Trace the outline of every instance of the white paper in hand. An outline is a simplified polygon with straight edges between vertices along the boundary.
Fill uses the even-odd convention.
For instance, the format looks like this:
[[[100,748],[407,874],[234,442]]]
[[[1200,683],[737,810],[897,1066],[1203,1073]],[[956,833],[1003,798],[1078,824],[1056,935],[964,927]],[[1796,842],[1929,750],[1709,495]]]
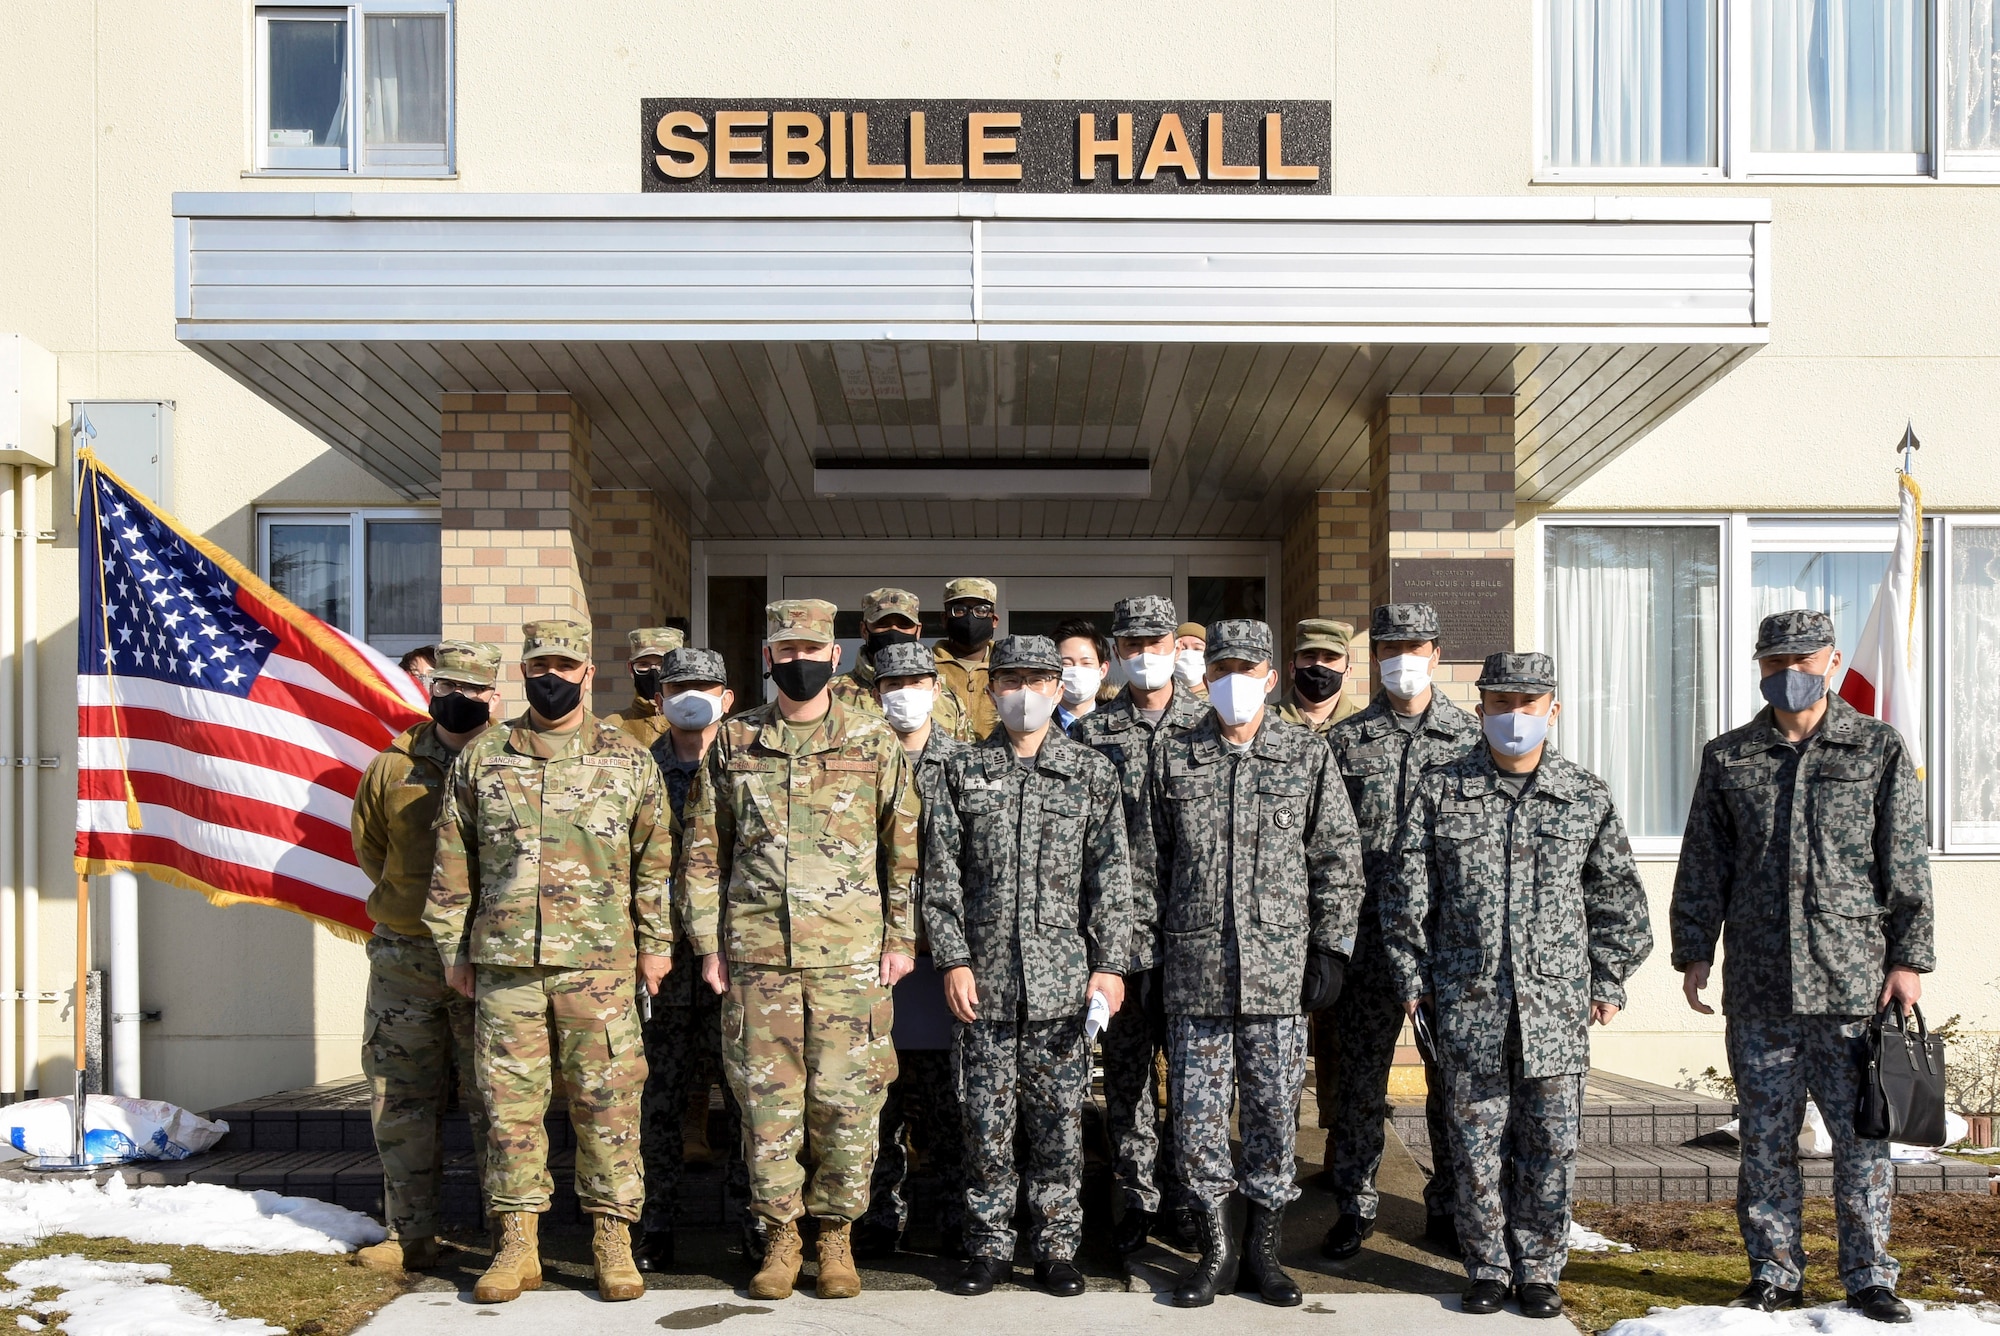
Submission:
[[[1084,1029],[1087,1042],[1094,1040],[1108,1024],[1111,1017],[1111,1010],[1108,1000],[1101,991],[1093,991],[1090,996]]]

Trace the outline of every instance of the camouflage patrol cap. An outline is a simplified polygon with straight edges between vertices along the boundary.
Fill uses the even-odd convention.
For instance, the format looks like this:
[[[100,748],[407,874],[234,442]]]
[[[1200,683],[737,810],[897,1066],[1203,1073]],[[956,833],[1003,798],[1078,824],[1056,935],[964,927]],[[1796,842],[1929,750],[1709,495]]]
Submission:
[[[1393,603],[1374,607],[1370,622],[1369,638],[1374,641],[1409,642],[1436,641],[1442,634],[1435,607],[1421,603]]]
[[[661,686],[692,682],[727,684],[726,663],[720,653],[710,649],[681,646],[668,651],[663,660],[661,671]]]
[[[1297,624],[1293,649],[1295,653],[1307,650],[1324,650],[1344,654],[1348,653],[1354,632],[1351,624],[1331,619],[1313,618],[1302,620]]]
[[[1221,659],[1238,659],[1254,663],[1271,661],[1273,654],[1273,636],[1267,623],[1251,619],[1225,619],[1214,623],[1205,630],[1205,662],[1212,664]]]
[[[1010,635],[994,641],[989,666],[989,676],[1006,669],[1040,670],[1060,674],[1063,666],[1056,645],[1049,637],[1036,635]],[[882,671],[878,660],[877,669],[879,675]]]
[[[890,678],[922,676],[936,677],[937,663],[932,650],[919,641],[908,641],[887,645],[874,654],[874,667],[877,681]]]
[[[1475,686],[1481,691],[1538,694],[1553,692],[1557,689],[1556,671],[1552,656],[1538,652],[1500,652],[1487,657]]]
[[[1758,658],[1785,655],[1806,655],[1836,643],[1832,618],[1827,613],[1803,609],[1794,609],[1769,615],[1761,620],[1753,657]]]
[[[685,635],[680,629],[669,627],[650,627],[632,630],[628,634],[631,658],[636,659],[650,655],[662,655],[685,645]]]
[[[1200,623],[1190,622],[1183,622],[1177,626],[1174,633],[1176,638],[1191,637],[1206,640],[1207,636],[1207,628]]]
[[[1118,601],[1114,606],[1113,636],[1150,639],[1173,634],[1178,623],[1177,611],[1172,599],[1160,596],[1135,596]]]
[[[773,601],[766,608],[767,642],[800,641],[823,644],[834,641],[834,621],[837,610],[832,603],[817,598]]]
[[[963,600],[979,600],[998,604],[997,586],[990,580],[974,577],[962,577],[949,581],[945,586],[944,601],[946,605]]]
[[[884,587],[868,593],[863,600],[861,618],[864,625],[873,625],[882,619],[891,616],[903,617],[915,625],[921,625],[920,602],[917,595],[907,590]]]
[[[491,643],[455,640],[443,640],[434,647],[435,666],[433,679],[490,688],[496,683],[502,656],[499,646]]]
[[[523,663],[542,656],[563,657],[579,663],[590,663],[592,654],[591,628],[579,622],[563,619],[530,622],[523,626],[524,643],[521,659]]]

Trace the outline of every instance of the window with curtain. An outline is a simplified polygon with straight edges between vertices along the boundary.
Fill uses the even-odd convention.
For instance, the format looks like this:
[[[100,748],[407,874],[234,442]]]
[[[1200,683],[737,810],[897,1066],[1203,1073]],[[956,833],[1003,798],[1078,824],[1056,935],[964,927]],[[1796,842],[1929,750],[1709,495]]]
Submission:
[[[1549,627],[1545,641],[1556,662],[1562,713],[1556,731],[1561,753],[1605,779],[1633,838],[1673,838],[1682,832],[1704,744],[1719,731],[1719,530],[1713,526],[1561,526],[1548,528],[1545,576]]]
[[[1968,844],[2000,845],[2000,739],[2000,677],[1993,669],[2000,660],[2000,527],[1955,525],[1951,532],[1951,648],[1946,687],[1953,763],[1947,805],[1951,840]]]
[[[1946,92],[1945,107],[1948,129],[1946,143],[1951,150],[2000,151],[2000,0],[1947,0],[1944,30]]]
[[[370,15],[366,20],[365,86],[366,144],[374,148],[431,148],[441,155],[446,145],[446,22],[442,15]]]
[[[1929,0],[1751,0],[1752,148],[1760,152],[1811,153],[1921,153],[1928,150],[1926,102],[1930,65]]]
[[[387,652],[392,646],[398,654],[411,647],[435,642],[442,626],[440,548],[440,525],[432,520],[369,520],[366,525],[366,639]]]
[[[272,522],[267,531],[266,571],[271,586],[305,611],[341,629],[354,632],[351,571],[351,525],[344,523],[304,522],[294,523]]]
[[[1753,622],[1775,612],[1801,608],[1827,612],[1835,622],[1836,647],[1845,660],[1851,657],[1889,564],[1890,552],[1823,551],[1756,551],[1752,561]],[[1919,643],[1923,643],[1924,609],[1918,607]]]
[[[284,11],[266,16],[263,24],[265,161],[272,166],[346,168],[348,141],[348,25],[340,9],[318,14],[301,11]]]
[[[1716,0],[1547,0],[1544,42],[1547,165],[1559,168],[1641,168],[1714,165],[1715,161]]]
[[[436,175],[451,168],[451,0],[352,0],[347,5],[297,0],[291,5],[256,10],[259,107],[258,168],[276,171],[373,175]]]

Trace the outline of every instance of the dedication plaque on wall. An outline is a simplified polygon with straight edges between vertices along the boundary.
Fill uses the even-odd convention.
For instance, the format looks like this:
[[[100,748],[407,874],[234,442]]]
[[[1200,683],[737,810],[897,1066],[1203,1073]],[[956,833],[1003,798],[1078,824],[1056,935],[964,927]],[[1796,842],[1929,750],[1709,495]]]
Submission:
[[[1446,663],[1481,663],[1490,654],[1513,650],[1514,564],[1510,558],[1429,559],[1391,559],[1388,596],[1393,603],[1430,603],[1437,611],[1442,631],[1442,661]]]

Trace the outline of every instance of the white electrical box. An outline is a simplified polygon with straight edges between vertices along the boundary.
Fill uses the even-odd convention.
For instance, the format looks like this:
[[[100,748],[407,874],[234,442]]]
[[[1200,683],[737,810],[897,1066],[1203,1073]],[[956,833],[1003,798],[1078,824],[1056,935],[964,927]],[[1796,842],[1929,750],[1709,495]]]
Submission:
[[[77,445],[89,446],[101,463],[147,500],[163,508],[172,509],[172,438],[175,403],[169,400],[71,400],[69,430]]]
[[[50,468],[55,464],[58,426],[57,373],[54,355],[19,334],[0,334],[0,464]]]

